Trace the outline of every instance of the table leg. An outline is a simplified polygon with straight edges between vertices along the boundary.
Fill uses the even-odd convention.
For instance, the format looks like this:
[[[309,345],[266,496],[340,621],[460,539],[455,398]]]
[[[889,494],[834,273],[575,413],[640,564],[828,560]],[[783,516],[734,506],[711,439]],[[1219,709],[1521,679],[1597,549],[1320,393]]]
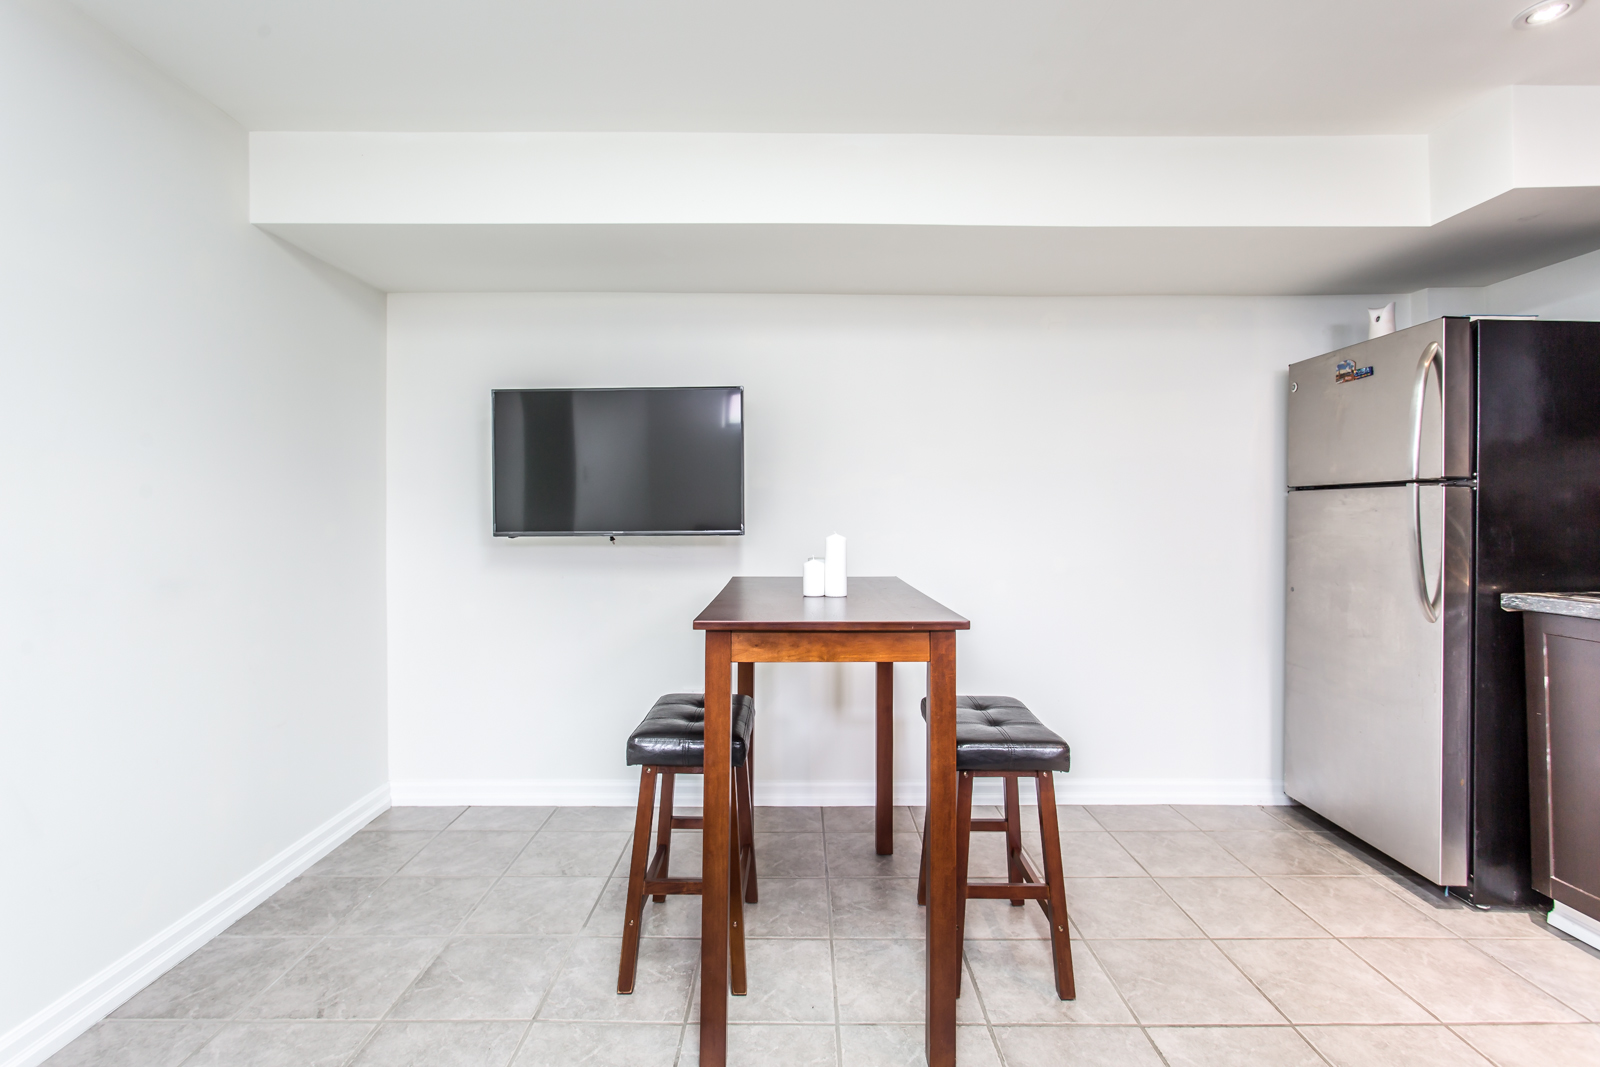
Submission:
[[[955,1063],[956,1011],[962,949],[958,910],[956,867],[957,845],[957,789],[955,721],[956,674],[955,635],[950,631],[929,632],[927,744],[928,748],[928,792],[924,831],[928,842],[929,864],[927,893],[926,1058],[929,1067],[952,1067]]]
[[[705,747],[703,767],[703,798],[700,1067],[724,1067],[726,1060],[726,1035],[729,981],[729,903],[731,843],[731,634],[713,631],[706,634],[705,663]]]
[[[893,855],[893,784],[894,764],[893,703],[894,663],[878,663],[876,677],[876,791],[875,842],[877,855]]]

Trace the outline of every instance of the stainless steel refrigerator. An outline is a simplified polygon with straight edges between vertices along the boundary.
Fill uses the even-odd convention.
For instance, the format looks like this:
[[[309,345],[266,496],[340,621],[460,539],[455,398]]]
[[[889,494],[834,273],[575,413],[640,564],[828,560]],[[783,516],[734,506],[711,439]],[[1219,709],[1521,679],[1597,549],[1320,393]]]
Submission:
[[[1527,749],[1520,617],[1499,610],[1500,592],[1600,590],[1600,323],[1443,318],[1292,365],[1287,378],[1287,558],[1284,759],[1288,795],[1433,882],[1484,904],[1531,902]]]

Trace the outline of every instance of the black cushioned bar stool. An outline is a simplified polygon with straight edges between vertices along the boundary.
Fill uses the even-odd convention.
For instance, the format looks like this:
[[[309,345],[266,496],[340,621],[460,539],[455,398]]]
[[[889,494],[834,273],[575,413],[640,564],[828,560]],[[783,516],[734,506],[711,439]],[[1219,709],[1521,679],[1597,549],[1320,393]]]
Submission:
[[[674,785],[677,774],[703,774],[705,706],[702,694],[680,693],[662,696],[627,740],[627,765],[642,767],[627,895],[618,984],[619,995],[633,992],[645,896],[662,903],[669,894],[702,894],[700,879],[676,879],[668,877],[672,829],[703,829],[703,819],[674,815]],[[730,984],[735,995],[746,994],[742,902],[757,903],[757,884],[753,839],[753,815],[750,767],[753,744],[754,701],[746,694],[732,696],[733,834],[738,859],[730,866]],[[649,858],[650,831],[659,778],[661,797],[655,857]]]
[[[964,931],[965,903],[969,898],[1009,900],[1017,908],[1030,899],[1037,901],[1049,920],[1057,994],[1061,1000],[1075,999],[1070,941],[1052,772],[1070,770],[1070,748],[1064,740],[1042,724],[1021,701],[1005,696],[958,696],[956,702],[958,922]],[[1002,832],[1006,834],[1008,876],[1005,882],[968,881],[971,832]],[[1019,779],[1031,776],[1036,782],[1044,871],[1037,871],[1022,847]],[[973,779],[980,777],[1004,778],[1004,819],[972,819]],[[928,855],[925,835],[918,903],[925,904]],[[921,711],[926,719],[928,702],[924,698]]]

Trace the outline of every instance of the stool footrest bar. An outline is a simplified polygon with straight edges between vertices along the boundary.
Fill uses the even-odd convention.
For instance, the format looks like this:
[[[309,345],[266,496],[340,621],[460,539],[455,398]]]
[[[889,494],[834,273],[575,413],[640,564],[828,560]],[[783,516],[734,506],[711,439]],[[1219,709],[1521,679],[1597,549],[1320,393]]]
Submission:
[[[1049,887],[1037,884],[1019,883],[968,882],[965,896],[971,899],[1048,899]]]

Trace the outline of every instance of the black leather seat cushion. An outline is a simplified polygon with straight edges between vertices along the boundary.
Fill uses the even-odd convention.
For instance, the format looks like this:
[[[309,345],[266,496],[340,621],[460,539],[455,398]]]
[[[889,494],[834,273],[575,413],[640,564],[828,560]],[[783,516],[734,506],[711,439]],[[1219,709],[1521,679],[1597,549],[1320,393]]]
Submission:
[[[975,771],[1070,771],[1070,748],[1062,738],[1043,725],[1021,701],[1007,696],[958,695],[956,699],[957,769]],[[927,719],[927,701],[922,699],[922,716]]]
[[[645,718],[629,737],[627,747],[627,765],[700,766],[704,760],[705,696],[697,693],[675,693],[660,697]],[[744,763],[749,746],[754,716],[753,697],[736,693],[732,699],[732,765],[736,767]]]

